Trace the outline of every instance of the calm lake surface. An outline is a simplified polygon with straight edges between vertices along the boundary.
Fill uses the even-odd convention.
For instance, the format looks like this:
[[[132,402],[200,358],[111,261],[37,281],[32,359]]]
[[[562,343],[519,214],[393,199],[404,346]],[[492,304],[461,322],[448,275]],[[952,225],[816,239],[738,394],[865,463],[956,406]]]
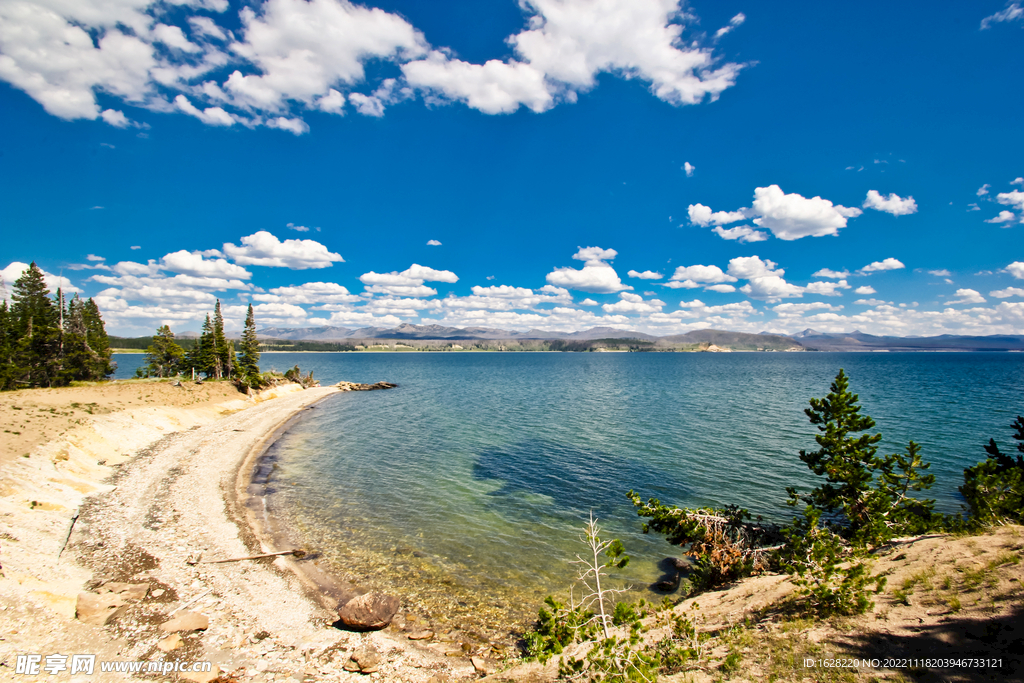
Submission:
[[[799,449],[814,449],[816,431],[803,413],[810,397],[824,397],[840,367],[845,369],[866,413],[875,419],[885,453],[903,449],[910,438],[920,443],[937,481],[930,494],[942,511],[956,512],[963,468],[985,457],[981,446],[991,437],[1010,449],[1011,421],[1024,410],[1024,354],[888,353],[419,353],[307,354],[264,354],[261,367],[283,370],[297,364],[327,384],[341,380],[398,383],[396,390],[338,394],[306,412],[269,451],[277,464],[268,489],[272,508],[339,573],[364,585],[384,587],[401,595],[407,607],[441,620],[476,620],[480,629],[528,622],[546,594],[565,594],[576,572],[570,562],[583,548],[577,539],[584,520],[593,510],[609,538],[620,537],[633,560],[615,579],[641,596],[658,598],[646,588],[662,576],[657,562],[679,552],[658,535],[642,535],[641,521],[624,495],[630,489],[681,506],[736,504],[772,519],[787,520],[794,513],[783,504],[786,486],[813,487],[815,478],[798,458]],[[120,374],[133,374],[135,358],[120,355]]]

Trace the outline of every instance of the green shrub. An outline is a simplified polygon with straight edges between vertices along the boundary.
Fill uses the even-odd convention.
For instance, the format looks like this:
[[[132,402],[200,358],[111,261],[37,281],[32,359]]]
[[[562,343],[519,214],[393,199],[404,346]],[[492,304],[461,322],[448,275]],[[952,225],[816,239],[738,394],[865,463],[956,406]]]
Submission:
[[[988,455],[986,459],[971,467],[964,470],[964,485],[958,488],[968,504],[970,519],[966,524],[977,527],[1009,522],[1024,523],[1024,456],[1018,454],[1015,459],[1001,452],[995,440],[991,439],[984,448]],[[1024,454],[1024,417],[1018,415],[1013,425],[1015,431],[1013,438],[1018,441],[1017,450]]]

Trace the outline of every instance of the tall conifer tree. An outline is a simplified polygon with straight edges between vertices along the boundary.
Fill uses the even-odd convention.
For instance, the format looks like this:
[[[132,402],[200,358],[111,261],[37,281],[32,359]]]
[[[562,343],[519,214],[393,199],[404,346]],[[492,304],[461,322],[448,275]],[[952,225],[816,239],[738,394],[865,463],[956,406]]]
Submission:
[[[241,341],[238,362],[238,373],[247,384],[255,387],[259,382],[259,344],[256,329],[253,307],[249,304]]]
[[[32,262],[29,267],[14,284],[12,313],[14,334],[16,339],[14,358],[16,382],[22,385],[35,386],[52,386],[57,379],[60,334],[59,323],[59,312],[53,304],[41,270]]]
[[[215,304],[214,317],[214,336],[217,374],[218,378],[230,378],[232,374],[234,350],[233,344],[227,341],[224,332],[224,323],[219,298]]]

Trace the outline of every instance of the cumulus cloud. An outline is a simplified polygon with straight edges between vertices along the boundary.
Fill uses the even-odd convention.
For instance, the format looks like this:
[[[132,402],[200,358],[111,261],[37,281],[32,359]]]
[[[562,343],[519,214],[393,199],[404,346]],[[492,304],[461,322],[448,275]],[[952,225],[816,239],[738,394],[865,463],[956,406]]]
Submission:
[[[439,240],[432,239],[425,243],[429,246],[442,246],[442,244]]]
[[[812,277],[820,277],[836,279],[840,279],[848,277],[850,273],[846,270],[839,271],[835,271],[827,268],[823,268],[812,274]]]
[[[882,300],[872,298],[870,299],[859,299],[853,302],[855,304],[860,305],[875,306],[893,303]]]
[[[614,259],[617,255],[616,250],[597,247],[580,248],[572,258],[586,262],[584,268],[577,270],[569,267],[557,268],[546,276],[547,282],[552,285],[592,293],[615,293],[634,288],[623,284],[613,267],[605,262]]]
[[[619,294],[620,300],[614,303],[608,304],[603,304],[602,309],[607,313],[636,313],[640,314],[645,313],[655,313],[660,311],[665,305],[665,303],[657,299],[645,301],[641,296],[627,292],[623,292]]]
[[[311,282],[300,285],[275,288],[270,289],[268,293],[256,294],[252,296],[253,300],[267,303],[306,304],[330,304],[351,303],[361,301],[360,297],[350,293],[348,289],[339,284],[330,282]]]
[[[780,277],[784,275],[785,271],[777,268],[777,264],[768,259],[762,260],[757,255],[749,257],[739,257],[731,259],[729,264],[728,271],[729,275],[735,278],[746,279],[768,276],[776,276]]]
[[[959,289],[955,291],[955,296],[960,298],[947,302],[950,304],[978,304],[985,303],[985,299],[978,291],[971,289]]]
[[[213,277],[247,279],[251,278],[251,273],[241,266],[233,264],[222,258],[209,260],[205,259],[201,253],[181,250],[165,255],[161,260],[161,267],[165,270],[201,277]]]
[[[661,286],[674,289],[679,289],[683,288],[688,289],[699,288],[701,285],[691,280],[683,280],[681,281],[671,281],[661,284]]]
[[[1015,222],[1017,218],[1015,214],[1010,211],[1004,210],[999,213],[999,215],[991,219],[986,220],[985,222],[994,224]]]
[[[692,281],[696,283],[723,283],[736,282],[737,278],[722,271],[718,266],[712,265],[695,265],[691,266],[678,266],[671,278],[672,281]]]
[[[930,274],[937,277],[945,277],[947,278],[951,276],[951,272],[946,269],[940,269],[936,270],[932,270],[926,271]]]
[[[986,17],[981,20],[980,30],[988,30],[993,24],[1021,20],[1024,16],[1024,9],[1019,2],[1010,2],[1005,9],[992,15]]]
[[[713,212],[711,208],[698,203],[688,206],[688,215],[692,224],[704,227],[711,225],[722,225],[743,220],[748,216],[742,211],[729,212],[725,211]]]
[[[755,213],[760,216],[753,221],[756,225],[769,229],[775,237],[789,241],[811,236],[817,237],[838,234],[838,230],[847,226],[847,219],[858,216],[862,213],[860,209],[835,205],[830,201],[820,197],[806,198],[798,194],[785,194],[777,184],[768,187],[756,188],[752,208]]]
[[[915,201],[911,195],[904,199],[893,193],[885,196],[874,190],[869,190],[867,194],[866,199],[862,206],[867,209],[872,209],[888,213],[895,216],[907,215],[912,214],[917,212],[917,206]]]
[[[825,296],[841,296],[840,289],[851,289],[846,280],[840,280],[836,282],[828,282],[822,281],[809,283],[806,288],[806,292],[810,294],[817,294]]]
[[[694,166],[688,162],[684,162],[682,169],[685,173],[687,177],[693,177],[695,170],[695,166]]]
[[[14,261],[0,272],[0,282],[2,286],[0,290],[0,296],[9,301],[13,290],[13,285],[24,273],[28,269],[30,264]],[[58,288],[62,289],[65,294],[83,293],[82,289],[74,285],[67,278],[50,273],[40,267],[43,274],[44,282],[51,293],[55,293]]]
[[[854,292],[859,295],[868,295],[875,294],[876,290],[873,287],[865,285],[855,289]]]
[[[648,270],[647,271],[639,272],[635,270],[631,270],[627,272],[628,277],[650,280],[660,279],[664,277],[663,274]]]
[[[989,292],[990,296],[997,298],[1024,297],[1024,289],[1015,287],[1011,287],[1000,290],[996,290]]]
[[[867,273],[892,270],[905,268],[905,265],[897,259],[891,257],[880,261],[873,262],[859,269],[859,272],[863,273]]]
[[[482,297],[511,298],[533,297],[534,292],[528,288],[516,287],[504,285],[486,287],[478,286],[473,286],[471,289],[474,295]]]
[[[724,239],[729,240],[737,240],[741,243],[750,243],[764,241],[768,239],[768,235],[761,231],[755,230],[747,226],[740,226],[728,229],[720,227],[715,227],[711,230]]]
[[[996,199],[999,204],[1011,206],[1019,210],[1024,210],[1024,192],[1018,190],[1014,190],[1006,193],[998,193]]]
[[[259,231],[251,235],[241,238],[241,247],[230,243],[224,243],[223,253],[238,264],[288,268],[296,270],[326,268],[332,266],[334,262],[345,261],[339,254],[330,252],[323,244],[312,240],[289,239],[282,242],[274,235],[266,231]]]
[[[234,116],[218,106],[211,107],[201,110],[196,107],[183,95],[177,95],[174,100],[174,104],[180,111],[196,118],[209,125],[224,126],[231,126],[235,124],[236,120]]]
[[[991,186],[991,185],[987,183],[982,186],[976,191],[976,196],[980,196],[979,197],[987,195]]]
[[[800,304],[792,303],[784,303],[773,306],[772,310],[781,316],[800,316],[807,312],[816,310],[837,311],[842,310],[844,306],[837,306],[823,302],[816,302],[812,303],[804,303]]]
[[[712,291],[722,293],[731,293],[736,291],[736,287],[732,285],[724,284],[717,284],[715,285],[711,285],[704,287],[704,291]]]
[[[587,306],[597,306],[598,302],[590,298],[586,298],[579,302],[580,305]]]
[[[1017,261],[1010,264],[1003,270],[1018,279],[1024,279],[1024,262]]]
[[[785,298],[802,297],[805,288],[787,282],[780,276],[772,275],[751,278],[746,285],[739,288],[741,292],[754,299],[766,300],[770,303]]]
[[[454,283],[458,281],[457,275],[450,271],[437,270],[417,264],[413,264],[403,272],[377,273],[371,271],[360,276],[360,281],[367,285],[366,291],[370,293],[404,296],[419,298],[436,295],[437,291],[423,284],[427,281]]]

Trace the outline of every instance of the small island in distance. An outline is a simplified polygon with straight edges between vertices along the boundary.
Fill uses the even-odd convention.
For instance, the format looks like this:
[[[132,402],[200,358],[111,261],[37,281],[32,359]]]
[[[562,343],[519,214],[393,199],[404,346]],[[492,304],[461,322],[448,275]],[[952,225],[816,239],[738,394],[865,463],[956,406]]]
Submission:
[[[457,328],[434,325],[404,324],[394,328],[369,327],[354,329],[330,326],[303,328],[266,327],[259,330],[261,352],[430,351],[560,351],[583,352],[618,351],[645,352],[756,351],[767,352],[1019,352],[1024,351],[1024,335],[997,335],[981,336],[943,335],[927,337],[876,336],[855,331],[850,333],[827,333],[808,329],[793,335],[765,333],[756,334],[710,329],[698,330],[679,335],[657,336],[636,331],[601,326],[573,333],[536,330],[523,332],[491,328]],[[152,342],[152,337],[123,338],[111,336],[111,344],[115,351],[144,351]],[[186,348],[194,341],[195,333],[184,332],[175,337]]]

